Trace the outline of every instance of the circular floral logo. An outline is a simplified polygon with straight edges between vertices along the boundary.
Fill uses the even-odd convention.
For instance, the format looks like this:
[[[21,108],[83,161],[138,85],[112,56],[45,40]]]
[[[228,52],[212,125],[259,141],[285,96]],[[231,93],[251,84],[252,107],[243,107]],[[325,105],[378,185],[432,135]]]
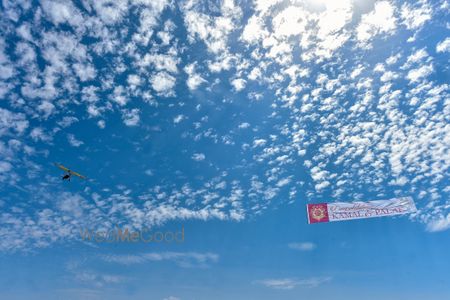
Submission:
[[[324,218],[325,218],[325,209],[321,206],[316,206],[311,209],[311,216],[316,220],[320,220]]]

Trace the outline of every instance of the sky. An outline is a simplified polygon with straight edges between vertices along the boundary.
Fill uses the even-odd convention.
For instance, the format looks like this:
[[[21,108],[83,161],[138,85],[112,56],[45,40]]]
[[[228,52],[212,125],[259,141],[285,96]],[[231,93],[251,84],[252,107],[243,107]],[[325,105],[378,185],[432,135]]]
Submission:
[[[0,299],[147,299],[154,300],[235,299],[445,299],[450,296],[449,260],[450,233],[450,102],[449,98],[450,6],[449,1],[295,0],[252,1],[88,0],[2,0],[0,7]],[[418,212],[400,216],[308,225],[305,204],[378,200],[408,196],[413,198]],[[176,236],[177,240],[104,242],[84,237],[82,233],[111,232],[118,230],[149,236]],[[59,163],[87,177],[61,181],[64,173],[53,164]]]

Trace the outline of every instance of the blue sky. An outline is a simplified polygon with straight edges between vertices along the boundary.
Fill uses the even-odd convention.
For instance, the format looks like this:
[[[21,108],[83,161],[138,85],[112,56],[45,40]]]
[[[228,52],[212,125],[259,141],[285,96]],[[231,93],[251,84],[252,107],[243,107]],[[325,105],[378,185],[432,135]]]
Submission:
[[[449,155],[450,136],[449,75],[450,30],[448,1],[261,1],[168,1],[164,0],[72,1],[12,1],[1,2],[0,72],[0,298],[9,299],[321,299],[445,299],[450,293],[448,248],[450,244]],[[307,225],[306,203],[385,199],[411,195],[419,211],[407,216]],[[79,229],[108,230],[117,227],[130,230],[177,231],[184,227],[185,237],[183,243],[101,243],[81,241]],[[59,162],[87,176],[88,180],[63,181],[53,162]]]

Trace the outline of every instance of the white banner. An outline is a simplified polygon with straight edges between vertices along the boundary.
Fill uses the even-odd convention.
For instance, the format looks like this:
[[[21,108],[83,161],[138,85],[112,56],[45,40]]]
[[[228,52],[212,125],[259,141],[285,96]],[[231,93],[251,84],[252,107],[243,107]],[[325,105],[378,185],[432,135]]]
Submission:
[[[410,213],[417,211],[413,199],[410,197],[404,197],[400,198],[396,198],[388,200],[380,200],[364,202],[341,202],[312,204],[307,204],[308,222],[309,223],[340,221],[346,220],[368,218],[386,216],[398,215]]]

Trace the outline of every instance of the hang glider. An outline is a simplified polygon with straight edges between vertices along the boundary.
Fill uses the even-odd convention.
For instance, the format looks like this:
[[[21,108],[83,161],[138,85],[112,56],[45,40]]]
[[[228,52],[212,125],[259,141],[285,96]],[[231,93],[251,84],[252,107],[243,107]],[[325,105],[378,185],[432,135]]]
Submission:
[[[61,164],[57,163],[54,163],[55,166],[62,170],[66,172],[66,174],[61,178],[64,180],[68,180],[69,182],[72,175],[73,175],[78,177],[82,179],[87,179],[86,177],[74,171],[73,171],[66,167]]]

